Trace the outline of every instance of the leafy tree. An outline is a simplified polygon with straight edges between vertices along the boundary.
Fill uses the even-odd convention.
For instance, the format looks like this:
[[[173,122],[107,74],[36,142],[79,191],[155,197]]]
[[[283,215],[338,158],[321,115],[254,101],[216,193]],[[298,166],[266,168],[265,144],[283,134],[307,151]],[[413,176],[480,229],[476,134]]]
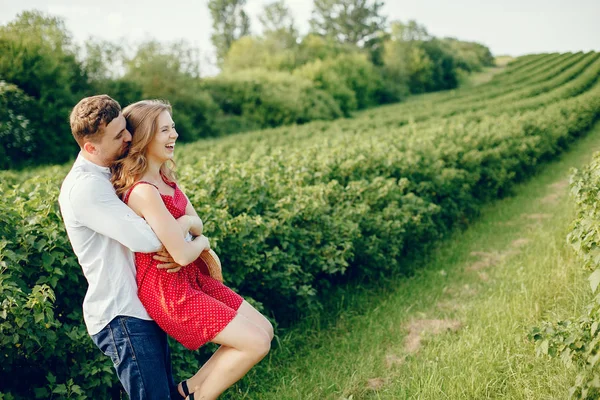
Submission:
[[[33,99],[25,94],[16,86],[0,80],[0,169],[7,169],[16,167],[21,165],[35,154],[36,149],[35,133],[32,124],[30,120],[32,115],[35,115],[34,109],[36,105]]]
[[[303,123],[318,119],[325,120],[338,118],[343,114],[333,98],[328,94],[318,89],[307,79],[284,72],[278,72],[255,69],[232,73],[227,73],[204,80],[202,84],[212,95],[215,100],[226,114],[240,116],[253,124],[263,127],[275,127],[283,124],[298,123]]]
[[[76,57],[77,49],[65,27],[63,20],[37,11],[27,11],[18,15],[15,20],[0,28],[0,75],[2,79],[17,86],[20,91],[31,100],[36,112],[30,119],[37,127],[31,157],[40,163],[65,161],[74,155],[77,147],[71,136],[68,121],[69,112],[82,94],[89,89],[85,72]]]
[[[247,0],[209,0],[208,5],[213,21],[213,26],[214,32],[210,37],[216,49],[218,64],[222,63],[230,47],[234,41],[250,33],[250,21],[248,16],[243,9]]]
[[[384,60],[383,60],[385,48],[385,43],[390,39],[390,35],[388,32],[380,31],[373,37],[365,41],[364,47],[368,52],[371,62],[375,65],[379,67],[384,66]]]
[[[271,49],[279,52],[288,51],[296,49],[299,36],[298,30],[296,29],[294,19],[289,9],[283,0],[278,0],[268,4],[264,8],[263,13],[258,17],[263,27],[263,37]]]
[[[125,76],[143,84],[144,95],[150,95],[157,92],[175,92],[189,80],[199,78],[200,74],[200,65],[198,59],[198,50],[190,46],[184,41],[175,42],[167,45],[154,40],[150,40],[139,45],[135,55],[125,61],[126,72]]]
[[[379,32],[384,30],[386,22],[386,17],[379,14],[384,3],[377,0],[370,1],[366,0],[315,0],[314,4],[314,8],[310,22],[311,28],[313,32],[324,36],[330,36],[343,43],[349,43],[361,46],[368,40],[373,37]]]
[[[81,67],[76,57],[77,49],[64,25],[64,21],[60,18],[47,15],[37,11],[27,11],[17,16],[17,19],[0,28],[0,41],[2,41],[2,56],[0,60],[0,73],[7,81],[17,84],[26,94],[43,101],[52,99],[57,100],[70,94],[76,93],[86,87]],[[62,95],[57,95],[57,90]]]
[[[263,37],[247,36],[240,39],[233,43],[224,61],[223,68],[225,72],[234,72],[246,69],[258,68],[262,69],[291,71],[313,61],[334,58],[342,54],[357,53],[361,50],[353,45],[340,43],[330,38],[312,34],[305,36],[299,43],[286,46],[285,42],[272,33]]]
[[[297,30],[295,27],[295,22],[291,13],[284,0],[277,0],[268,4],[264,8],[263,13],[258,17],[263,27],[263,33],[278,32],[294,32],[297,36]]]
[[[87,76],[90,81],[98,81],[108,79],[118,79],[122,74],[124,70],[124,65],[126,57],[126,52],[124,46],[118,43],[96,39],[89,39],[84,43],[85,56],[83,60],[83,67],[85,68]]]
[[[420,47],[419,43],[414,42],[392,41],[385,42],[384,60],[385,66],[389,80],[400,86],[396,89],[402,92],[401,86],[407,86],[411,93],[424,93],[429,82],[432,78],[432,61],[424,50]]]
[[[351,111],[357,110],[357,101],[355,92],[351,89],[345,81],[344,77],[339,75],[334,69],[330,68],[331,64],[331,59],[325,62],[318,59],[297,69],[294,74],[311,80],[317,88],[329,93],[338,104],[343,114],[347,117],[351,115]]]
[[[298,32],[294,25],[294,20],[283,0],[279,0],[265,5],[263,12],[259,17],[263,27],[261,36],[244,36],[232,43],[223,62],[223,70],[229,72],[236,72],[241,70],[258,68],[270,70],[294,70],[296,63]]]
[[[426,81],[425,87],[425,91],[431,91],[452,89],[458,87],[458,77],[455,58],[448,50],[441,41],[437,39],[433,39],[433,40],[421,42],[420,45],[425,52],[432,63],[432,71],[431,78]]]
[[[123,77],[127,60],[125,47],[121,44],[102,40],[91,39],[85,42],[85,57],[82,62],[88,78],[88,82],[90,86],[90,94],[107,94],[118,101],[123,107],[142,98],[142,88],[140,82],[129,80]]]
[[[440,40],[455,58],[457,67],[467,72],[481,71],[482,67],[493,66],[495,62],[493,56],[487,47],[478,43],[472,42],[461,41],[454,38],[445,38]]]
[[[315,60],[323,60],[335,57],[341,54],[360,52],[360,49],[353,45],[340,43],[330,37],[325,37],[314,34],[309,34],[303,38],[299,45],[298,49],[297,62],[299,66]]]
[[[223,63],[223,69],[224,73],[242,71],[240,70],[259,68],[270,70],[292,70],[296,67],[297,48],[287,48],[274,34],[267,37],[260,37],[246,36],[241,38],[233,43]]]
[[[407,85],[411,93],[418,93],[455,88],[458,84],[458,72],[459,60],[458,55],[447,42],[433,37],[428,33],[426,28],[412,20],[407,23],[403,23],[395,20],[391,25],[389,40],[385,42],[383,56],[385,74],[389,81]],[[454,49],[463,48],[462,45],[455,44]]]
[[[295,74],[309,79],[315,83],[316,87],[329,93],[335,99],[343,113],[348,116],[351,111],[368,107],[375,104],[376,94],[382,83],[380,74],[369,60],[366,54],[356,53],[348,53],[324,60],[317,60],[298,69]]]
[[[192,141],[202,137],[211,136],[215,134],[212,122],[214,115],[218,113],[218,108],[208,93],[200,91],[199,64],[196,50],[183,42],[178,42],[169,46],[163,45],[155,41],[148,41],[139,46],[134,57],[126,61],[125,65],[126,71],[124,81],[138,86],[141,93],[140,98],[159,98],[168,100],[173,106],[182,141]]]
[[[425,26],[419,24],[414,20],[409,20],[406,24],[400,21],[396,21],[392,22],[390,28],[391,32],[390,35],[393,40],[406,42],[417,41],[422,41],[431,40],[432,36],[428,32]]]

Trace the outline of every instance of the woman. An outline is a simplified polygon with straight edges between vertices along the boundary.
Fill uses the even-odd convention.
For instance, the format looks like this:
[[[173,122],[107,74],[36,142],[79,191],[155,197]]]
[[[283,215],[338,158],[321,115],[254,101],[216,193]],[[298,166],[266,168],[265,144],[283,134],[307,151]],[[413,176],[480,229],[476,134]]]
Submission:
[[[178,389],[183,398],[196,399],[214,399],[243,376],[268,353],[274,330],[267,319],[238,295],[220,282],[202,273],[195,261],[202,252],[210,248],[208,240],[202,233],[202,222],[184,193],[178,187],[171,167],[177,136],[169,103],[157,100],[147,100],[132,104],[123,110],[132,139],[127,156],[116,162],[112,169],[112,182],[119,196],[139,215],[147,221],[176,263],[186,266],[178,272],[170,273],[158,268],[152,254],[135,253],[137,271],[138,295],[150,315],[164,331],[192,351],[209,341],[221,346],[193,377],[180,383]],[[196,237],[191,241],[185,241],[188,232]]]

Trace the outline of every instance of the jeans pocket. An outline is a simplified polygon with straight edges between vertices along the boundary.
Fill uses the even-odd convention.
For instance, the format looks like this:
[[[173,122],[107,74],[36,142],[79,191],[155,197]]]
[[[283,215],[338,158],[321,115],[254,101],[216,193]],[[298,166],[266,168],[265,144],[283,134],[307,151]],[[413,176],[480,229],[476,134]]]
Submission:
[[[92,339],[96,345],[106,356],[110,357],[115,367],[119,365],[121,361],[118,353],[114,335],[110,325],[108,325],[100,332],[92,336]]]
[[[108,345],[104,351],[104,354],[110,357],[115,367],[119,366],[120,362],[121,362],[116,346],[114,342],[113,342]]]

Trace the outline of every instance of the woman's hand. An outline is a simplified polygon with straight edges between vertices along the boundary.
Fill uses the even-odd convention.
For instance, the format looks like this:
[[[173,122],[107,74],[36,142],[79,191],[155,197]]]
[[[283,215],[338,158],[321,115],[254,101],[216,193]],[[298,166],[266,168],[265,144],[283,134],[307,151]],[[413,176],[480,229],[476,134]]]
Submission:
[[[185,237],[189,232],[194,236],[201,236],[203,232],[203,225],[202,221],[199,217],[190,215],[184,215],[177,220],[177,221]]]
[[[192,226],[192,221],[191,217],[187,215],[183,215],[183,216],[179,218],[176,220],[180,227],[183,233],[184,237],[189,233]]]
[[[197,238],[197,239],[203,242],[204,247],[205,247],[203,251],[206,251],[210,250],[210,245],[209,241],[207,237],[203,235]]]
[[[201,236],[203,233],[203,223],[201,219],[197,216],[193,216],[187,215],[191,222],[190,230],[190,233],[194,236]]]

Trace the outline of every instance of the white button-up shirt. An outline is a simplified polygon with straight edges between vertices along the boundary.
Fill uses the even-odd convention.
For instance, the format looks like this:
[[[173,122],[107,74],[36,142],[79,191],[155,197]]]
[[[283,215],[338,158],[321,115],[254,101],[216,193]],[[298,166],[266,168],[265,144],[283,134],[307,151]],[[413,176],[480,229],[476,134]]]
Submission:
[[[118,198],[110,181],[110,173],[109,168],[99,166],[87,160],[80,154],[63,182],[58,200],[62,215],[71,244],[88,282],[88,289],[83,302],[83,313],[88,332],[93,335],[99,332],[113,319],[120,314],[147,320],[151,319],[137,296],[136,271],[132,252],[148,253],[157,251],[163,246],[148,224]]]

